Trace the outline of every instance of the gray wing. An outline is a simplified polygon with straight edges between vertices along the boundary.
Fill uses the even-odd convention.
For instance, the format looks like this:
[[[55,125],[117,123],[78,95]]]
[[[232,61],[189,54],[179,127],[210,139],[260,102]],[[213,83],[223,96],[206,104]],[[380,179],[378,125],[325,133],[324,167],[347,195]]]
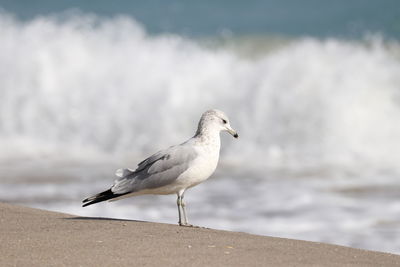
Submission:
[[[139,163],[136,170],[125,169],[117,171],[117,175],[121,177],[115,181],[115,182],[111,189],[112,193],[121,194],[135,192],[146,189],[151,189],[164,186],[169,184],[179,177],[179,175],[188,169],[192,161],[196,158],[197,154],[193,147],[182,144],[183,145],[173,146],[167,149],[158,152]]]

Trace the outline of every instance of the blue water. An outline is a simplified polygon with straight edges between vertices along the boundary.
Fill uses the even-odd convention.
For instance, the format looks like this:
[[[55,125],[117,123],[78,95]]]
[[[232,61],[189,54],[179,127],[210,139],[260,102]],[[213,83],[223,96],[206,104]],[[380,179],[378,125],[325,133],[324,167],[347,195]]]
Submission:
[[[245,35],[273,35],[330,37],[334,36],[339,37],[362,38],[365,33],[379,33],[389,38],[400,38],[400,2],[396,0],[339,0],[335,1],[317,0],[298,1],[294,0],[266,0],[243,1],[235,0],[213,1],[133,1],[125,0],[107,1],[103,0],[93,1],[64,0],[60,1],[43,0],[35,1],[10,1],[0,0],[0,6],[22,19],[30,19],[39,15],[46,15],[74,10],[105,16],[126,15],[133,17],[145,26],[150,33],[168,32],[192,36],[211,36],[224,34]]]
[[[160,149],[186,140],[194,134],[200,114],[208,108],[220,108],[229,115],[232,125],[241,134],[239,141],[223,134],[220,166],[212,179],[190,190],[186,196],[191,223],[209,227],[268,235],[326,242],[376,250],[400,253],[399,213],[400,141],[400,51],[393,15],[395,2],[379,1],[379,7],[388,12],[371,12],[379,9],[370,1],[360,9],[354,0],[339,8],[357,16],[364,26],[352,31],[340,24],[348,20],[338,15],[336,8],[325,6],[306,12],[296,12],[305,6],[285,5],[283,1],[264,9],[276,16],[261,16],[265,2],[247,6],[239,2],[231,5],[226,13],[213,4],[184,5],[181,12],[178,6],[166,15],[172,22],[162,20],[165,8],[153,3],[140,6],[120,5],[107,6],[104,1],[92,6],[79,5],[81,12],[57,13],[70,6],[62,2],[33,5],[14,1],[0,3],[7,11],[0,14],[0,200],[86,216],[100,216],[172,223],[177,221],[175,196],[148,196],[80,208],[81,199],[107,188],[115,178],[114,170],[123,167],[135,167],[140,160]],[[294,17],[281,12],[285,7],[292,13],[309,18],[322,17],[330,23],[311,23],[308,28],[301,23],[287,22]],[[209,19],[199,19],[193,14],[195,10],[209,14]]]

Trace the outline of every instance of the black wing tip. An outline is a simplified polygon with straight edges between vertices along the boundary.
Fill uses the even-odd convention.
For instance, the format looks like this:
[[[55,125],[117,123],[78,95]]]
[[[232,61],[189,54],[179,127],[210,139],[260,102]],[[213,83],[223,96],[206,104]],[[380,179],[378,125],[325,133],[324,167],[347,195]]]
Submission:
[[[109,199],[115,198],[120,195],[116,194],[115,194],[110,190],[112,189],[109,189],[105,191],[93,196],[86,198],[81,202],[83,203],[82,207],[84,207],[100,202],[105,201]]]
[[[90,197],[89,197],[85,199],[81,202],[83,203],[88,202],[90,199]]]
[[[82,201],[83,203],[82,207],[85,207],[96,203],[101,202],[118,197],[123,195],[125,194],[114,194],[110,189],[88,198],[87,198]]]
[[[89,203],[85,203],[81,206],[84,207],[89,206],[90,205],[95,203],[93,203],[87,202]]]

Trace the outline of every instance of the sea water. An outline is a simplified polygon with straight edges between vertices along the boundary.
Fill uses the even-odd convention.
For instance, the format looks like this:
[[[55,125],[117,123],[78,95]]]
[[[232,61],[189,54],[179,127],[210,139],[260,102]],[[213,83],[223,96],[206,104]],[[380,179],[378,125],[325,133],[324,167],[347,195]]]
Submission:
[[[118,202],[98,204],[81,209],[81,199],[109,188],[115,178],[114,170],[123,167],[134,168],[139,161],[162,148],[182,142],[194,135],[200,114],[210,108],[219,108],[227,113],[240,136],[237,141],[222,132],[222,148],[219,167],[210,180],[188,191],[185,197],[191,223],[207,227],[275,236],[333,243],[361,248],[400,253],[400,122],[400,43],[371,34],[362,39],[254,36],[226,36],[211,38],[191,38],[171,33],[149,34],[142,25],[131,17],[121,16],[107,18],[86,14],[75,14],[61,20],[56,16],[41,16],[24,22],[3,11],[0,20],[0,200],[84,216],[97,216],[170,223],[177,223],[176,196],[143,196]]]

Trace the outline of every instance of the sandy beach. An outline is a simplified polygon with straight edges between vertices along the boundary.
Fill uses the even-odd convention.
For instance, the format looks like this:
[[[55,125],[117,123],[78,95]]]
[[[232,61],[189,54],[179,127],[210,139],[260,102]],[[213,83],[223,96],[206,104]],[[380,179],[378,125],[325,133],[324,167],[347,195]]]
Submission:
[[[121,220],[102,218],[88,218],[0,203],[0,244],[0,266],[163,266],[400,266],[400,256],[392,254],[362,250],[333,245],[295,240],[259,236],[243,233],[223,231],[201,228],[180,227],[176,225],[162,224],[128,220]]]

